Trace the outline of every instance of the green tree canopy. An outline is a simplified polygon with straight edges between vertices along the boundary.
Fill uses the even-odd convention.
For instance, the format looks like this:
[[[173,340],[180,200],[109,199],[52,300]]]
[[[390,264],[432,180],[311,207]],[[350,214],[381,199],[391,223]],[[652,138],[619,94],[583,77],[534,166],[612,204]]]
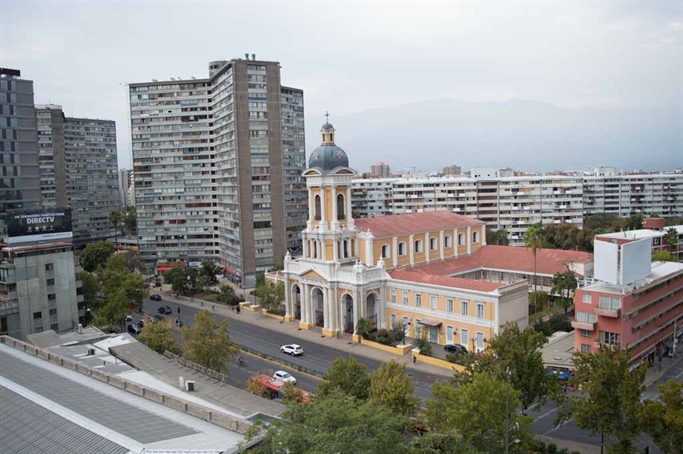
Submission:
[[[459,386],[436,382],[432,389],[434,399],[426,402],[426,413],[430,426],[443,433],[454,431],[462,435],[465,442],[484,452],[499,453],[505,452],[506,429],[510,429],[509,440],[519,439],[520,443],[510,445],[510,452],[520,452],[534,440],[530,430],[531,418],[514,412],[513,409],[519,406],[519,391],[510,386],[509,391],[510,425],[506,427],[506,382],[494,375],[477,372],[469,383],[464,383]]]
[[[114,295],[123,294],[124,298],[130,303],[137,305],[139,311],[141,312],[144,299],[148,294],[147,288],[143,277],[133,273],[127,268],[124,257],[120,255],[113,255],[108,259],[104,268],[100,268],[99,275],[103,288],[105,294],[108,300],[114,299]]]
[[[683,383],[670,380],[666,383],[659,386],[660,396],[661,401],[657,402],[649,400],[645,400],[640,419],[645,432],[649,435],[664,454],[681,454],[683,450]]]
[[[651,260],[654,261],[677,262],[676,258],[671,252],[667,251],[657,250],[659,251],[653,251],[652,253]]]
[[[201,263],[201,275],[205,276],[209,281],[209,283],[213,283],[217,281],[216,276],[222,272],[222,268],[214,262],[210,260],[203,260]]]
[[[509,232],[505,229],[499,229],[495,230],[487,228],[486,233],[487,236],[486,241],[487,244],[497,245],[501,245],[505,246],[509,245]]]
[[[564,309],[566,318],[568,309],[572,304],[572,295],[578,286],[578,282],[573,272],[569,270],[562,273],[556,273],[553,277],[553,286],[550,292],[561,296],[561,303]]]
[[[97,295],[101,290],[101,286],[97,277],[92,274],[85,271],[83,271],[79,274],[79,278],[82,283],[82,289],[83,293],[84,301],[89,307],[95,308],[99,305],[99,301]]]
[[[641,398],[646,370],[643,366],[629,371],[629,353],[625,350],[602,346],[598,353],[574,353],[575,374],[572,380],[581,387],[581,393],[573,399],[572,410],[577,426],[589,430],[592,435],[601,434],[609,444],[612,437],[617,439],[612,447],[612,451],[626,454],[631,452],[633,440],[641,434],[640,416],[642,407]]]
[[[172,286],[173,291],[186,295],[190,295],[195,294],[200,291],[199,278],[199,272],[194,268],[177,266],[164,273],[164,282]]]
[[[284,302],[285,292],[284,282],[279,282],[273,286],[266,283],[258,286],[255,292],[255,294],[260,300],[262,306],[267,310],[271,312],[276,312],[280,309]]]
[[[235,305],[239,303],[239,299],[236,295],[234,290],[232,286],[228,285],[222,285],[220,288],[220,294],[218,298],[220,302],[230,305]]]
[[[126,316],[130,311],[128,300],[123,292],[119,292],[108,297],[107,303],[98,309],[96,313],[95,324],[99,327],[113,332],[121,328]]]
[[[632,213],[626,221],[626,230],[637,230],[642,229],[643,225],[644,218],[643,214],[639,213]]]
[[[411,415],[415,413],[419,404],[419,399],[414,396],[415,384],[407,372],[406,368],[406,364],[401,364],[394,360],[391,360],[378,368],[371,376],[369,398],[373,401],[385,406],[396,414],[405,415]]]
[[[434,432],[429,432],[421,436],[413,438],[409,448],[409,454],[483,454],[482,451],[477,450],[464,441],[462,436],[454,431],[444,433]]]
[[[675,250],[678,244],[678,232],[675,228],[671,227],[667,229],[664,238],[664,242],[672,249],[670,250]]]
[[[543,225],[539,223],[530,226],[524,234],[523,239],[525,248],[531,249],[534,257],[534,277],[533,281],[534,295],[536,295],[537,275],[537,251],[543,247],[544,238],[543,235]],[[534,308],[538,311],[537,301],[534,301]]]
[[[323,377],[324,381],[319,384],[316,395],[320,397],[324,397],[339,391],[349,395],[360,401],[367,400],[369,396],[370,384],[370,376],[367,372],[366,365],[358,361],[354,357],[350,356],[348,358],[338,357],[334,360]]]
[[[544,247],[548,248],[568,250],[579,250],[589,252],[593,252],[593,235],[591,231],[579,229],[575,224],[565,223],[551,224],[543,226],[543,231]]]
[[[143,342],[151,349],[158,353],[162,354],[166,351],[177,354],[180,352],[175,339],[173,331],[173,323],[169,320],[162,320],[155,322],[151,322],[148,318],[138,338],[139,341]]]
[[[251,449],[257,454],[323,454],[342,453],[405,454],[407,450],[404,431],[405,418],[394,414],[388,409],[373,402],[360,402],[348,395],[341,393],[334,393],[309,404],[293,404],[281,415],[281,419],[267,425],[258,423],[248,436],[253,437],[261,430],[263,434],[263,440]]]
[[[193,327],[182,327],[182,347],[184,357],[189,360],[218,372],[227,373],[229,364],[237,354],[238,350],[229,337],[227,319],[218,324],[207,310],[203,310],[195,315],[195,322]]]
[[[123,228],[125,232],[129,235],[135,235],[137,232],[137,215],[135,206],[129,206],[123,213]]]
[[[80,263],[87,272],[94,272],[101,266],[105,264],[108,259],[114,252],[114,246],[108,242],[100,242],[96,243],[91,243],[87,245],[80,255]]]
[[[117,242],[118,236],[118,225],[122,223],[123,217],[122,213],[119,211],[111,211],[108,216],[110,222],[113,226],[114,228],[115,238],[115,242]]]

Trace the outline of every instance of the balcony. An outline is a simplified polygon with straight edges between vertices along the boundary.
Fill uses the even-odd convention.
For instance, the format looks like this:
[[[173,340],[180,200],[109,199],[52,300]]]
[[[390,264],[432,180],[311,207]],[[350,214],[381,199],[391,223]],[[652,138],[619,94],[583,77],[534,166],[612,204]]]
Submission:
[[[619,318],[621,309],[620,308],[616,309],[598,308],[594,308],[593,312],[597,315],[612,318]]]
[[[595,331],[595,330],[597,326],[597,321],[592,323],[575,321],[571,321],[571,326],[575,329],[579,330]]]

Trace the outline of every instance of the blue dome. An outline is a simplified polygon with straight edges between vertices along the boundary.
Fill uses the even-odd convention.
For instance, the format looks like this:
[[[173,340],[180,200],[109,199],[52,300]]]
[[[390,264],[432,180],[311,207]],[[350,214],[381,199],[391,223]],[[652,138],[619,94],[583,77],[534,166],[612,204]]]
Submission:
[[[309,159],[309,168],[316,168],[320,170],[324,173],[332,170],[338,167],[348,167],[349,163],[348,158],[343,149],[333,144],[323,144],[313,151]]]

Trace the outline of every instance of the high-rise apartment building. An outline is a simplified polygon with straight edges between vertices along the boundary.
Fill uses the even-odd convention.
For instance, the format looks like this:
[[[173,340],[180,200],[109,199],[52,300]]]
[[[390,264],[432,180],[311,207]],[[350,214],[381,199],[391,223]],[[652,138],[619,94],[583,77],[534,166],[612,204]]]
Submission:
[[[390,178],[391,174],[390,166],[383,162],[378,162],[378,163],[371,165],[370,172],[370,176],[376,178]]]
[[[461,167],[457,165],[449,165],[451,166],[446,166],[444,167],[442,172],[444,176],[459,176],[461,173]]]
[[[4,68],[0,69],[0,213],[15,209],[28,208],[36,208],[41,206],[41,187],[34,101],[33,81],[21,79],[21,74],[19,70]]]
[[[603,212],[617,214],[623,217],[635,212],[665,216],[683,216],[683,174],[677,173],[626,175],[554,175],[507,177],[477,177],[367,179],[354,179],[352,189],[353,211],[361,217],[372,217],[384,215],[446,210],[480,219],[493,229],[506,229],[510,234],[510,243],[521,246],[523,234],[530,225],[540,222],[547,224],[567,222],[582,228],[584,216]]]
[[[120,209],[115,121],[66,117],[61,106],[55,105],[39,105],[36,109],[38,136],[40,155],[41,189],[45,207],[70,206],[72,210],[74,240],[76,244],[102,240],[114,235],[113,227],[108,218],[109,212]]]
[[[243,278],[246,286],[255,285],[255,273],[269,269],[281,262],[288,248],[299,250],[299,232],[305,227],[307,193],[301,174],[305,167],[303,91],[281,86],[279,62],[256,61],[253,55],[251,59],[210,62],[209,77],[204,79],[157,81],[129,84],[136,203],[141,258],[156,266],[165,262],[199,262],[207,258],[224,265],[229,272]]]
[[[119,183],[120,191],[120,202],[122,208],[126,208],[129,206],[134,206],[134,196],[132,202],[129,196],[130,192],[130,189],[133,185],[133,169],[120,169],[120,179]]]

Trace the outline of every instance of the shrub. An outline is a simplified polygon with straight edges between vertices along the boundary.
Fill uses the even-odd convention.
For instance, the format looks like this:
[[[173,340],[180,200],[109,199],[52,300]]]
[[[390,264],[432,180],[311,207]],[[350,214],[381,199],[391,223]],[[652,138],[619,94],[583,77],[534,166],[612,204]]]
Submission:
[[[269,392],[263,383],[255,378],[256,377],[251,377],[247,382],[247,391],[258,396],[263,397],[269,397]]]
[[[457,364],[464,365],[464,360],[466,356],[466,353],[462,352],[458,352],[456,353],[447,353],[446,356],[446,360],[449,362]]]
[[[556,454],[558,450],[557,447],[557,445],[553,443],[549,443],[546,447],[546,453],[549,454]]]
[[[560,331],[564,331],[568,332],[572,329],[570,321],[562,314],[556,314],[550,317],[549,326],[552,332]]]
[[[415,347],[417,347],[422,355],[431,356],[432,354],[432,346],[428,339],[426,332],[423,332],[422,336],[415,340]]]
[[[303,393],[301,389],[296,387],[291,382],[286,382],[282,388],[282,398],[285,403],[296,403],[301,401],[303,397]]]
[[[384,345],[391,345],[393,344],[393,340],[390,332],[386,329],[381,329],[377,331],[376,336],[376,341]]]

